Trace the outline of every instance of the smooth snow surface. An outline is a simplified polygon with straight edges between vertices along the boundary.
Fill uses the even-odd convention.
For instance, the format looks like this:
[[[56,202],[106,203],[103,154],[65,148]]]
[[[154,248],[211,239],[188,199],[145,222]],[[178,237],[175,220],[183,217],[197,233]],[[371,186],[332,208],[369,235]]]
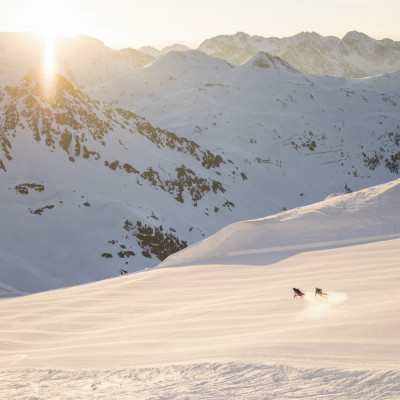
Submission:
[[[335,247],[359,243],[396,238],[400,236],[400,215],[399,210],[400,188],[400,179],[392,182],[345,195],[330,195],[324,201],[256,220],[244,221],[229,225],[214,235],[170,257],[160,266],[197,264],[206,262],[214,262],[221,256],[226,261],[227,257],[231,257],[231,262],[237,264],[241,256],[254,256],[260,253],[263,260],[275,261],[276,257],[285,257],[303,251],[313,249]]]
[[[237,224],[231,226],[231,240],[242,253],[236,257],[220,252],[216,260],[180,267],[179,254],[164,268],[149,270],[96,283],[0,301],[0,395],[4,398],[33,399],[85,399],[89,398],[150,399],[400,399],[400,304],[396,296],[400,282],[400,235],[392,239],[353,244],[359,232],[366,232],[377,210],[381,212],[375,219],[375,236],[384,239],[399,217],[399,180],[354,194],[331,197],[321,204],[298,209],[285,220],[282,215],[269,218],[281,218],[282,233],[286,225],[296,231],[286,230],[286,237],[302,239],[313,224],[307,216],[310,207],[323,208],[328,216],[336,209],[335,221],[343,223],[350,214],[354,230],[347,240],[327,248],[280,252],[275,261],[246,242],[251,229],[236,233]],[[318,228],[318,242],[328,242],[332,235],[332,225]],[[216,252],[211,238],[201,244],[205,260],[209,257],[205,243],[210,243],[210,256]],[[292,287],[298,287],[307,293],[304,298],[293,298]],[[314,286],[322,287],[329,297],[314,297]],[[180,252],[183,258],[196,247]],[[270,225],[260,219],[259,226],[266,228]],[[298,221],[298,225],[290,225],[291,218]],[[321,224],[317,217],[314,226]]]

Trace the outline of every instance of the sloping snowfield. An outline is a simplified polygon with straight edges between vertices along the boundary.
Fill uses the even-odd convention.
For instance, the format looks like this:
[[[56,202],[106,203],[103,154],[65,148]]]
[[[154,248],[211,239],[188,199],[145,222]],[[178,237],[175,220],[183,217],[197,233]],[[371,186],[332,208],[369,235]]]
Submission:
[[[296,209],[294,218],[308,220],[304,233],[299,222],[295,229],[282,218],[281,235],[283,239],[286,222],[288,243],[297,235],[300,245],[296,251],[286,249],[262,235],[261,225],[273,232],[271,222],[276,216],[254,221],[264,241],[249,241],[250,227],[239,234],[233,224],[230,228],[238,256],[215,250],[211,244],[224,243],[218,235],[227,235],[223,231],[181,253],[181,257],[192,260],[185,267],[178,254],[159,268],[91,284],[0,301],[0,398],[11,399],[336,399],[400,399],[400,304],[397,295],[400,284],[400,233],[395,231],[399,221],[400,180],[353,194],[328,199],[311,207],[329,216],[339,200],[342,206],[333,219],[335,224],[346,221],[351,216],[363,229],[334,243],[330,223],[319,227],[318,248],[304,238],[312,225],[306,215],[311,208]],[[293,298],[293,286],[307,292],[303,298]],[[327,297],[314,297],[316,285],[328,293]],[[204,256],[202,262],[198,245]],[[358,234],[360,243],[354,243]]]

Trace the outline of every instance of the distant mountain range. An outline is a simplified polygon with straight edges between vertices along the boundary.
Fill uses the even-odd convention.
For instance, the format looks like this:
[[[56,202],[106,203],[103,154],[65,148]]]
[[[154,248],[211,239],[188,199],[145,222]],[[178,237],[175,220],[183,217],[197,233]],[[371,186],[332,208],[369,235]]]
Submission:
[[[201,43],[198,49],[206,54],[223,59],[233,64],[240,65],[259,52],[264,52],[280,57],[293,66],[303,72],[320,75],[326,75],[335,77],[358,78],[394,71],[400,69],[400,43],[390,39],[376,40],[360,32],[353,31],[347,33],[342,39],[332,36],[325,37],[313,32],[303,32],[293,36],[284,38],[253,36],[240,32],[233,35],[221,35],[206,40]],[[155,57],[166,54],[170,51],[180,51],[189,50],[186,46],[175,44],[159,51],[149,46],[138,50],[150,56]]]
[[[312,74],[325,75],[336,77],[359,78],[388,72],[392,72],[400,69],[400,42],[396,42],[390,39],[378,40],[373,39],[362,33],[353,31],[348,33],[341,39],[332,36],[324,37],[314,32],[303,32],[289,38],[266,38],[259,36],[251,36],[240,32],[233,35],[218,36],[205,41],[197,48],[206,54],[224,59],[235,64],[240,64],[261,51],[280,57],[299,70]]]
[[[400,43],[390,39],[376,40],[356,31],[348,32],[342,39],[332,36],[324,37],[314,32],[304,32],[288,38],[266,38],[239,32],[234,35],[222,35],[207,39],[197,49],[208,55],[222,59],[238,66],[261,51],[281,58],[300,71],[315,75],[324,75],[336,77],[359,78],[396,71],[400,69]],[[158,57],[173,51],[189,51],[187,46],[176,44],[158,50],[150,46],[143,47],[138,50],[129,48],[118,50],[113,50],[107,47],[99,40],[83,35],[74,38],[62,39],[57,42],[58,65],[63,67],[61,72],[81,88],[102,84],[136,69],[148,65]],[[38,56],[44,52],[43,43],[39,36],[25,33],[0,33],[0,73],[0,81],[5,84],[16,77],[20,79],[33,67],[39,68],[44,57]]]
[[[236,65],[242,64],[259,52],[265,52],[283,59],[297,69],[303,72],[316,75],[325,75],[334,77],[359,78],[400,70],[400,43],[390,39],[376,40],[360,32],[353,31],[346,34],[342,39],[332,36],[325,37],[313,32],[303,32],[288,38],[266,38],[259,36],[251,36],[245,33],[239,32],[233,35],[221,35],[203,41],[197,49],[208,55],[222,59]],[[135,68],[144,66],[156,58],[172,51],[185,51],[190,50],[187,46],[176,44],[158,50],[151,46],[143,47],[138,50],[128,49],[112,51],[99,42],[94,47],[94,39],[82,36],[75,39],[70,39],[64,42],[61,53],[66,54],[71,49],[67,57],[71,60],[81,58],[92,57],[85,54],[88,49],[96,48],[96,59],[101,53],[103,57],[119,58],[121,63]]]
[[[165,47],[160,51],[151,46],[146,46],[139,49],[140,52],[147,54],[155,58],[161,55],[167,54],[168,52],[175,51],[185,51],[190,50],[190,48],[184,45],[178,44],[175,44]]]
[[[201,43],[198,49],[206,54],[223,59],[233,64],[240,65],[259,52],[264,52],[280,57],[293,66],[303,72],[320,75],[326,75],[335,77],[358,78],[394,71],[400,69],[400,43],[390,39],[376,40],[362,33],[355,31],[350,31],[342,39],[332,36],[325,37],[313,32],[303,32],[293,36],[284,38],[253,36],[240,32],[233,35],[221,35],[206,40]],[[175,44],[164,48],[160,51],[150,46],[141,48],[138,50],[154,58],[172,51],[182,51],[189,50],[186,46]]]
[[[341,79],[305,73],[282,58],[261,51],[239,66],[197,50],[173,51],[153,59],[135,50],[113,51],[97,40],[83,36],[60,42],[57,51],[57,73],[52,89],[47,89],[41,68],[43,45],[38,38],[22,34],[0,34],[0,219],[5,227],[0,233],[0,282],[19,291],[32,292],[96,280],[156,265],[169,255],[212,234],[232,222],[261,217],[321,200],[332,193],[350,192],[398,178],[400,165],[400,71],[365,79]]]

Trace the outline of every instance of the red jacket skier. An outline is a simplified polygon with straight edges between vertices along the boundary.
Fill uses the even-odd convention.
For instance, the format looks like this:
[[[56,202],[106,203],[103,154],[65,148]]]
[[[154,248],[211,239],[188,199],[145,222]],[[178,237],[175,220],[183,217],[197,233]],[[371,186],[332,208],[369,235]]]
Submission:
[[[302,296],[305,294],[303,293],[302,293],[300,289],[294,288],[293,287],[294,294],[295,292],[294,297],[298,296]]]

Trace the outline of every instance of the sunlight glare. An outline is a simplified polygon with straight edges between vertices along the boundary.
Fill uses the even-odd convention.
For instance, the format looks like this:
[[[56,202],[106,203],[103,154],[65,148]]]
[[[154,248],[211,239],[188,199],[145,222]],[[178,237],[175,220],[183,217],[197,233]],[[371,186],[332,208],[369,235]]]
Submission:
[[[45,81],[46,89],[50,88],[54,82],[54,77],[57,67],[57,56],[56,51],[58,39],[75,36],[80,33],[77,25],[80,20],[76,10],[72,7],[71,3],[66,0],[36,0],[29,3],[25,12],[30,16],[29,21],[26,21],[30,29],[40,34],[44,43],[43,48],[42,71]]]
[[[55,49],[56,39],[54,36],[47,34],[44,38],[45,43],[44,44],[44,58],[43,62],[44,66],[44,72],[46,88],[48,88],[52,85],[55,71]]]

